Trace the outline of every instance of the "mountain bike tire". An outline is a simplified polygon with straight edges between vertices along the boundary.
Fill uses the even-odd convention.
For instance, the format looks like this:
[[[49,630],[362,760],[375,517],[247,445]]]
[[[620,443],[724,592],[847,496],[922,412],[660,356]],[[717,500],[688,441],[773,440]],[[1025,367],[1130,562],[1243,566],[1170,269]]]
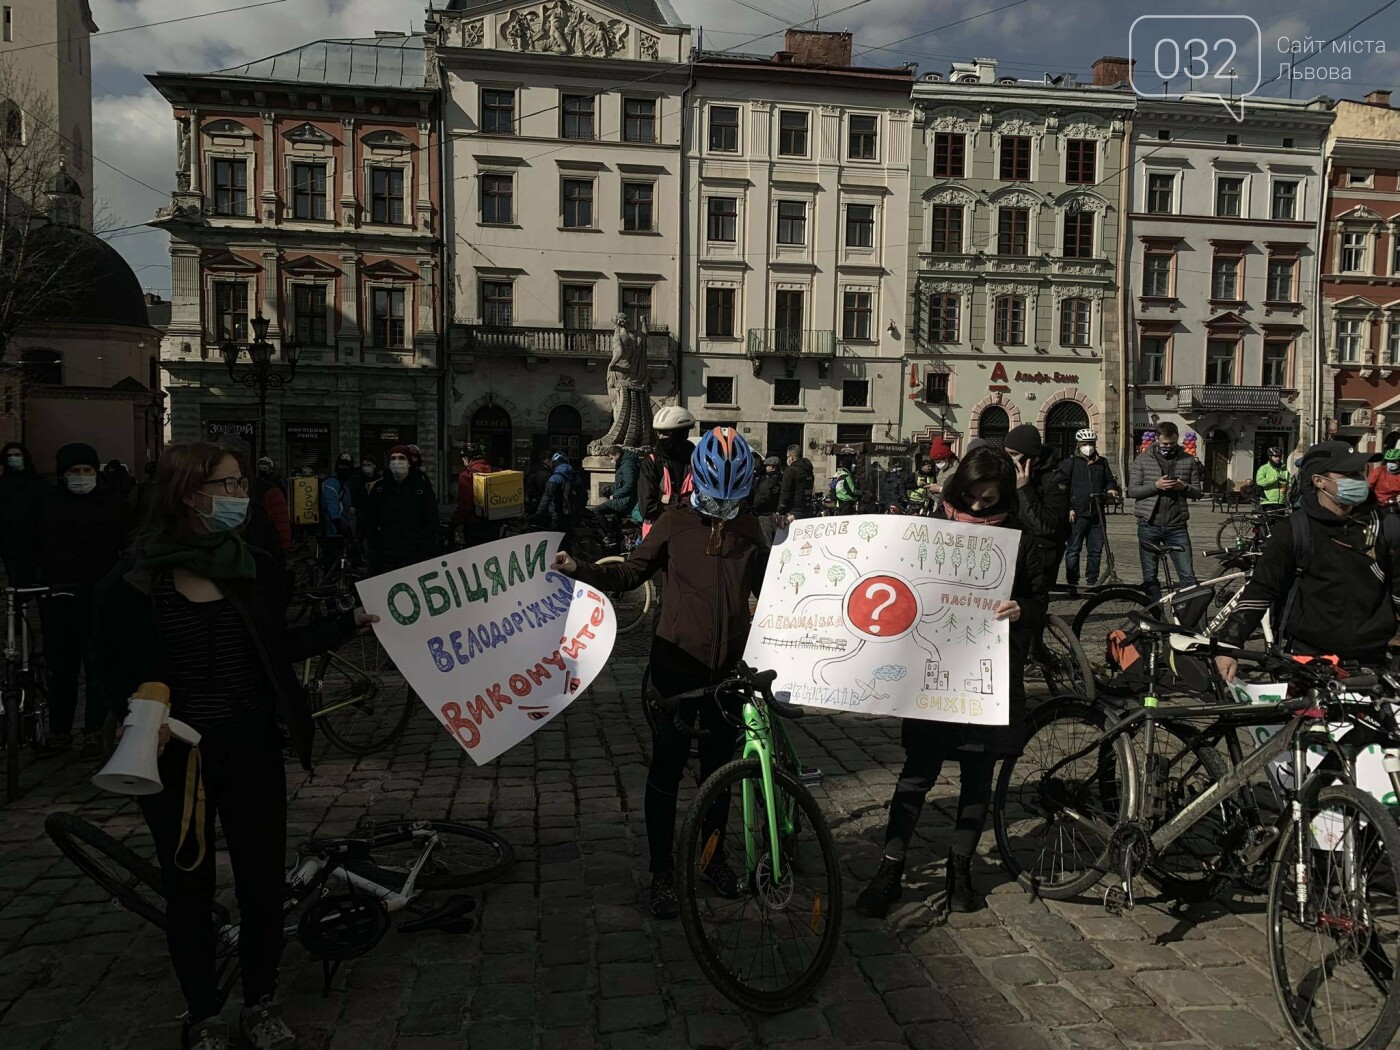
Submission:
[[[1217,530],[1215,544],[1217,548],[1233,551],[1237,549],[1249,549],[1254,546],[1255,524],[1251,519],[1244,517],[1228,517]]]
[[[497,881],[507,873],[516,861],[513,847],[504,837],[483,827],[465,822],[429,820],[408,820],[377,824],[366,830],[365,835],[376,863],[386,867],[383,859],[390,856],[396,844],[407,847],[403,869],[416,860],[421,850],[420,840],[430,832],[438,834],[439,845],[420,870],[416,885],[422,891],[464,888]]]
[[[312,713],[317,726],[334,746],[348,754],[362,756],[372,754],[392,745],[404,731],[418,699],[374,635],[358,635],[345,643],[335,652],[322,654],[316,668],[316,678],[321,684],[320,707]],[[372,689],[373,695],[365,699],[355,700],[367,689]]]
[[[630,633],[645,623],[652,608],[654,595],[652,583],[649,579],[639,587],[629,591],[622,592],[606,591],[607,596],[612,603],[618,620],[617,629],[618,634]],[[611,565],[622,564],[627,559],[619,554],[598,559],[597,565]]]
[[[89,877],[111,895],[117,904],[162,929],[166,929],[166,901],[159,869],[152,863],[75,814],[55,812],[45,818],[45,831],[64,855]]]
[[[1150,604],[1146,594],[1138,587],[1122,585],[1102,588],[1087,599],[1075,614],[1071,627],[1100,686],[1110,683],[1118,669],[1109,665],[1107,650],[1108,635],[1114,630],[1126,627],[1128,618],[1134,612],[1148,609]]]
[[[1092,668],[1083,647],[1067,622],[1060,616],[1051,613],[1047,618],[1042,638],[1031,658],[1038,667],[1051,695],[1074,694],[1092,700],[1096,692],[1096,684]]]
[[[22,694],[11,673],[7,670],[0,698],[4,708],[4,718],[0,730],[4,737],[6,758],[6,801],[14,801],[19,797],[20,743],[22,728],[21,712]]]

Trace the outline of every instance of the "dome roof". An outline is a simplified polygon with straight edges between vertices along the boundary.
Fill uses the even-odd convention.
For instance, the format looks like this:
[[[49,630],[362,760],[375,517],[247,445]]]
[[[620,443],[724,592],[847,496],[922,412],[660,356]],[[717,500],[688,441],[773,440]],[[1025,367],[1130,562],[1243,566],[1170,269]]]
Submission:
[[[148,320],[143,290],[134,272],[114,248],[88,231],[76,227],[47,225],[35,230],[28,254],[34,265],[40,267],[60,267],[64,275],[61,286],[52,297],[47,296],[40,323],[78,323],[147,328]]]
[[[50,195],[66,194],[82,197],[82,189],[76,179],[62,168],[48,181],[45,192]]]

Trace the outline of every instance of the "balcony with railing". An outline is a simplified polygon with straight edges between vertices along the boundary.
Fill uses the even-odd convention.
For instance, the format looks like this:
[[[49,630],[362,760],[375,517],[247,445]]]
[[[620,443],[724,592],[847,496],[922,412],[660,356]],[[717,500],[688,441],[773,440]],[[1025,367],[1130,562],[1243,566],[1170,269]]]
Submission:
[[[1194,385],[1179,387],[1177,391],[1178,410],[1196,412],[1226,411],[1231,412],[1278,412],[1283,406],[1284,392],[1282,388],[1274,386]]]
[[[836,355],[836,334],[834,330],[777,329],[748,329],[746,354],[752,362],[755,376],[761,375],[763,362],[770,358],[782,358],[789,378],[795,373],[796,365],[800,360],[813,360],[817,362],[820,375],[824,377]]]
[[[466,349],[472,353],[517,355],[532,358],[569,358],[583,360],[608,360],[612,356],[612,328],[569,329],[554,327],[476,325],[467,327]],[[673,359],[674,341],[667,327],[654,327],[644,333],[648,362],[671,363]]]

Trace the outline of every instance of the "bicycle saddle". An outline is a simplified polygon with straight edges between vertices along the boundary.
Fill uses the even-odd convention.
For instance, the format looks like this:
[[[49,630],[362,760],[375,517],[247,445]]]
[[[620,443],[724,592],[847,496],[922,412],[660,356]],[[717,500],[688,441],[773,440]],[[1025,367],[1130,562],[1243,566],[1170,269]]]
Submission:
[[[1132,619],[1132,626],[1135,631],[1144,634],[1171,635],[1194,638],[1198,637],[1197,632],[1189,628],[1156,620],[1144,615],[1134,615]]]
[[[1183,545],[1173,544],[1158,543],[1154,541],[1144,540],[1140,542],[1141,548],[1146,551],[1155,555],[1163,555],[1175,552],[1180,552],[1186,549]]]
[[[410,933],[428,930],[441,930],[448,933],[468,933],[474,928],[474,921],[467,916],[476,908],[476,901],[471,895],[460,894],[451,896],[439,907],[416,918],[400,922],[399,928],[402,933]]]

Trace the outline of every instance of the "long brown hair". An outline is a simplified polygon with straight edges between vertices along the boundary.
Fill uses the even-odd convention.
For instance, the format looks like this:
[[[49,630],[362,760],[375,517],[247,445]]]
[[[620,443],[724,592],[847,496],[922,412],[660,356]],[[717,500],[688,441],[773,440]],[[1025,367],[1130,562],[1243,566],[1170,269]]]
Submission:
[[[942,487],[942,499],[961,511],[969,509],[963,504],[972,486],[987,482],[995,484],[998,490],[998,501],[992,512],[1008,512],[1014,520],[1017,501],[1016,472],[1009,457],[1002,449],[983,446],[969,452]]]
[[[192,511],[185,501],[210,479],[219,462],[226,456],[234,457],[243,476],[250,477],[248,457],[237,449],[207,442],[189,442],[167,446],[157,464],[153,492],[145,521],[140,525],[139,542],[144,545],[155,541],[180,542],[196,536],[192,524]]]

